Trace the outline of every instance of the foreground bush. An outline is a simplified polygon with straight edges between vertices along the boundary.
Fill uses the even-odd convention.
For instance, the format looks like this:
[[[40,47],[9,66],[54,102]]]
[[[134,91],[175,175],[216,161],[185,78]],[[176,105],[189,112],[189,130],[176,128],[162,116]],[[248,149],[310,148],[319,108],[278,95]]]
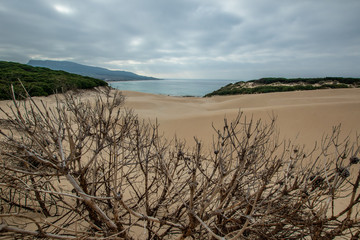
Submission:
[[[13,102],[12,111],[5,111],[7,118],[2,120],[0,163],[0,190],[1,212],[0,235],[13,238],[42,237],[58,239],[176,239],[192,238],[197,239],[331,239],[340,236],[356,239],[360,236],[359,214],[358,210],[360,199],[359,191],[360,173],[357,166],[359,150],[358,142],[340,141],[339,128],[334,128],[332,134],[324,138],[320,146],[309,153],[305,153],[303,148],[284,142],[279,142],[274,132],[275,120],[267,124],[246,118],[240,113],[237,118],[230,122],[225,119],[223,128],[215,131],[215,141],[210,152],[196,140],[194,146],[189,147],[180,141],[174,140],[169,142],[159,135],[157,125],[140,121],[134,113],[122,108],[124,98],[116,92],[107,92],[99,95],[94,104],[66,94],[64,100],[58,98],[56,107],[48,108],[44,103],[31,100]],[[342,208],[337,207],[340,200]]]

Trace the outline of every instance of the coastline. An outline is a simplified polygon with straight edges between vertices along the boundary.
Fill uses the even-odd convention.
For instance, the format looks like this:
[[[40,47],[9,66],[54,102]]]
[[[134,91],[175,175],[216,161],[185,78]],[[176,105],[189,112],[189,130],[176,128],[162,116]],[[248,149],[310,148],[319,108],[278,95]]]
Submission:
[[[207,94],[233,81],[224,79],[164,79],[160,80],[151,80],[129,81],[108,82],[111,87],[122,90],[127,91],[136,91],[148,93],[157,94],[168,96],[184,96],[188,97],[191,96],[202,97]]]

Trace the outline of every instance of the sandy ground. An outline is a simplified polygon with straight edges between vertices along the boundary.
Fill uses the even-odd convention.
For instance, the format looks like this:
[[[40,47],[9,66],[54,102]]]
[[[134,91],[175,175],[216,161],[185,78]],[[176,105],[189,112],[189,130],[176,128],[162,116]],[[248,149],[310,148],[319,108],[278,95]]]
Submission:
[[[207,144],[211,143],[215,132],[212,127],[222,128],[224,118],[231,120],[235,118],[239,111],[243,111],[247,117],[260,118],[264,121],[270,121],[272,115],[277,117],[277,126],[281,139],[291,139],[302,145],[312,146],[316,141],[320,141],[323,135],[331,132],[332,127],[341,124],[343,136],[360,134],[360,88],[352,89],[318,90],[249,95],[219,96],[208,98],[184,97],[175,97],[126,91],[122,91],[126,98],[125,107],[134,109],[135,113],[145,120],[156,121],[160,124],[160,130],[167,138],[172,139],[175,135],[179,138],[187,141],[190,146],[194,141],[195,136],[203,142]],[[50,106],[55,104],[55,96],[40,98]],[[85,98],[93,99],[96,93],[91,90],[83,94]],[[0,101],[0,107],[6,109],[10,101]],[[0,118],[5,118],[4,114],[0,112]]]
[[[185,140],[189,146],[194,146],[194,135],[209,147],[213,141],[214,132],[212,125],[222,130],[225,116],[229,121],[236,117],[239,111],[243,111],[247,118],[260,119],[269,122],[273,116],[277,118],[276,124],[280,140],[290,140],[294,143],[305,147],[306,152],[313,150],[316,142],[318,151],[323,136],[331,134],[334,126],[341,125],[341,135],[342,139],[349,136],[352,143],[360,133],[360,88],[352,89],[318,90],[248,95],[226,96],[217,96],[209,98],[195,98],[173,97],[123,91],[126,98],[126,107],[133,108],[140,117],[153,121],[157,120],[160,125],[160,130],[164,132],[165,137],[170,138],[176,136]],[[346,206],[347,201],[343,201],[336,204],[337,208],[342,209]],[[358,168],[352,168],[352,172],[358,172]]]
[[[226,96],[219,96],[208,98],[191,98],[163,96],[124,91],[123,93],[126,97],[126,107],[133,108],[141,118],[153,120],[157,119],[160,124],[160,128],[169,139],[175,135],[191,144],[195,135],[205,143],[211,143],[214,132],[212,128],[213,123],[218,129],[222,127],[224,117],[233,120],[240,110],[248,117],[260,118],[265,121],[269,121],[272,115],[277,117],[277,125],[281,138],[294,139],[300,144],[313,145],[315,141],[320,141],[323,135],[331,132],[332,127],[341,124],[343,133],[355,135],[360,132],[360,89],[338,89],[334,90],[320,90],[248,95]]]
[[[172,139],[175,135],[179,138],[184,139],[191,145],[195,136],[206,144],[211,144],[214,133],[212,125],[218,128],[222,127],[224,116],[230,120],[234,119],[240,110],[248,117],[260,118],[265,121],[270,121],[272,115],[277,117],[277,126],[281,139],[295,139],[298,144],[305,145],[310,150],[316,141],[320,141],[323,135],[331,132],[333,126],[341,124],[343,136],[350,135],[353,140],[356,134],[360,134],[360,88],[354,89],[321,90],[262,94],[253,95],[219,96],[209,98],[175,97],[156,95],[126,91],[122,92],[126,98],[125,107],[134,109],[135,113],[141,118],[152,121],[157,121],[160,125],[160,130],[166,137]],[[50,106],[55,104],[55,96],[35,98],[37,100],[42,99]],[[85,92],[84,97],[91,100],[97,94],[93,91]],[[0,101],[0,107],[6,110],[11,101]],[[4,114],[0,112],[0,118],[5,118]]]

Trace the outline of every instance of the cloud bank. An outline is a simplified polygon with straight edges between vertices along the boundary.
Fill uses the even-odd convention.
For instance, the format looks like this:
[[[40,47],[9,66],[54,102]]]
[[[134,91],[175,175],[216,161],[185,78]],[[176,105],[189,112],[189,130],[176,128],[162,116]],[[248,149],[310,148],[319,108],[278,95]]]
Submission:
[[[133,0],[129,1],[121,0],[29,0],[25,1],[11,0],[1,0],[0,5],[0,60],[14,61],[26,63],[30,59],[68,60],[90,65],[136,72],[142,74],[165,78],[210,78],[244,80],[268,76],[295,77],[313,77],[336,76],[360,77],[360,16],[358,12],[360,8],[360,1],[356,0],[339,1],[335,0],[302,1],[284,0],[275,1],[259,0],[171,0]]]

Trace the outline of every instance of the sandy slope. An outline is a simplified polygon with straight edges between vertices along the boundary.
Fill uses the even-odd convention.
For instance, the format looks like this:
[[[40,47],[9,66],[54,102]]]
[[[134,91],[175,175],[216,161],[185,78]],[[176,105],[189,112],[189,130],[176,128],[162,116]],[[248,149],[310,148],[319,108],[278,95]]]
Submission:
[[[209,98],[194,98],[172,97],[125,91],[126,100],[125,107],[134,109],[139,117],[153,121],[157,120],[160,125],[160,129],[166,137],[171,138],[176,134],[180,138],[185,139],[189,144],[193,143],[193,137],[196,136],[207,144],[211,143],[213,133],[212,124],[220,128],[225,116],[231,121],[241,109],[248,117],[260,118],[269,121],[271,116],[276,116],[281,138],[297,138],[297,142],[311,148],[315,142],[320,140],[324,133],[330,133],[332,126],[341,124],[345,137],[350,133],[353,138],[356,133],[360,134],[360,89],[337,89],[335,90],[324,90],[262,94],[254,95],[220,96]],[[55,96],[36,98],[36,100],[42,99],[50,106],[55,104]],[[94,91],[89,91],[83,94],[85,98],[92,99],[97,95]],[[0,107],[6,109],[10,101],[0,101]],[[4,114],[0,112],[0,118],[5,118]],[[337,207],[343,207],[341,202]]]
[[[253,117],[269,121],[272,115],[277,116],[277,125],[280,132],[280,137],[293,139],[297,136],[297,142],[302,144],[311,145],[316,141],[320,140],[324,133],[329,133],[334,125],[342,124],[343,134],[353,133],[352,134],[360,133],[360,88],[356,89],[346,89],[324,90],[305,91],[248,95],[224,96],[217,96],[209,98],[175,97],[126,91],[122,92],[126,97],[125,107],[134,109],[136,114],[145,119],[160,122],[160,129],[166,137],[171,138],[176,134],[180,138],[185,139],[188,143],[192,143],[194,135],[206,143],[211,143],[214,132],[212,124],[219,128],[222,127],[224,116],[230,120],[234,118],[241,109],[248,117]],[[49,105],[53,105],[55,101],[55,96],[41,98]],[[82,95],[89,99],[93,99],[96,93],[91,90]],[[0,107],[5,108],[11,101],[0,101]],[[0,112],[0,118],[4,118],[4,114]]]
[[[225,116],[230,120],[234,118],[239,110],[245,111],[247,116],[269,120],[270,116],[274,115],[278,118],[277,122],[281,137],[290,138],[294,139],[296,136],[298,142],[302,144],[306,143],[311,145],[316,141],[321,140],[322,134],[330,132],[332,127],[336,125],[341,124],[344,133],[360,133],[360,89],[338,89],[334,90],[322,90],[261,94],[253,95],[219,96],[208,98],[189,98],[162,96],[132,92],[123,92],[126,97],[126,106],[134,108],[137,114],[146,119],[157,119],[161,127],[167,137],[171,137],[175,134],[179,137],[191,142],[195,135],[205,142],[210,142],[214,132],[211,127],[213,123],[216,127],[221,127]]]
[[[160,128],[166,137],[172,138],[175,134],[179,137],[185,139],[191,147],[194,142],[193,137],[196,136],[201,139],[203,143],[211,144],[213,135],[212,124],[219,128],[223,127],[223,118],[234,119],[240,110],[244,112],[247,117],[261,118],[262,120],[269,121],[273,115],[277,117],[277,127],[280,133],[280,139],[290,139],[297,144],[304,145],[306,150],[312,150],[316,141],[320,142],[324,134],[330,134],[333,126],[341,124],[342,138],[349,136],[354,141],[356,134],[360,134],[360,88],[355,89],[339,89],[260,94],[254,95],[220,96],[208,98],[189,98],[162,96],[132,92],[122,92],[126,97],[126,106],[134,109],[139,116],[146,119],[157,120],[160,124]],[[336,203],[336,209],[345,209],[347,203],[344,199]],[[358,167],[351,170],[358,171]]]

